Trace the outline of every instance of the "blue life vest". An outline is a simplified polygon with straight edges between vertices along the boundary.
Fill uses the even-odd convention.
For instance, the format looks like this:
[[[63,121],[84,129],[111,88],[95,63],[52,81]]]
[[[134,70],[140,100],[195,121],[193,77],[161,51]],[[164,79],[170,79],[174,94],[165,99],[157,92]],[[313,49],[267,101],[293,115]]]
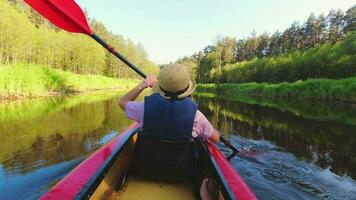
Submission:
[[[192,134],[193,125],[195,117],[196,112],[198,107],[189,97],[179,100],[175,100],[167,99],[161,96],[157,93],[152,94],[152,95],[145,97],[144,104],[144,112],[143,131],[143,135],[153,137],[158,139],[180,141],[193,139]]]

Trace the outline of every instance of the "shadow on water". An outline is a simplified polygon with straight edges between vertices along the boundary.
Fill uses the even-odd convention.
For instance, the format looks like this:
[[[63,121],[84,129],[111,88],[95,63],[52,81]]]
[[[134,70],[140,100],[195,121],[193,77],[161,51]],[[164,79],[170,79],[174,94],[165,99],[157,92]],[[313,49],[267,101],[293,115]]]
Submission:
[[[329,105],[313,104],[305,102],[297,104],[292,102],[270,101],[244,99],[225,100],[196,96],[195,100],[199,103],[200,109],[214,125],[223,133],[228,135],[234,145],[241,149],[242,153],[231,160],[233,164],[256,193],[260,199],[356,199],[356,182],[352,179],[356,179],[356,144],[356,115],[351,105]],[[220,149],[228,155],[229,150],[220,145]]]
[[[127,119],[118,107],[117,103],[119,95],[117,92],[105,92],[66,97],[59,97],[44,99],[27,100],[12,102],[0,102],[0,199],[36,199],[55,183],[62,178],[88,155],[125,129],[132,122]]]

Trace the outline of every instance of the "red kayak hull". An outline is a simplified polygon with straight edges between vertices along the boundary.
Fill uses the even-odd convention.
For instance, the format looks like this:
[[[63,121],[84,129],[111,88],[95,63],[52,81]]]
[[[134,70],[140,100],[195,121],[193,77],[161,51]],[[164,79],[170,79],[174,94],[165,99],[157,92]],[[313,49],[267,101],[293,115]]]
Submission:
[[[135,134],[136,134],[141,125],[138,123],[134,123],[124,132],[116,137],[107,144],[100,148],[75,168],[65,177],[40,198],[43,200],[52,199],[50,200],[63,199],[89,199],[91,193],[86,192],[98,179],[103,180],[97,177],[99,173],[106,175],[106,173],[104,168],[113,160],[117,157],[124,145]],[[225,195],[224,199],[253,200],[257,199],[255,195],[242,178],[229,162],[217,148],[214,144],[203,141],[204,145],[209,153],[211,163],[213,164],[216,172],[220,178],[220,182],[225,189]]]

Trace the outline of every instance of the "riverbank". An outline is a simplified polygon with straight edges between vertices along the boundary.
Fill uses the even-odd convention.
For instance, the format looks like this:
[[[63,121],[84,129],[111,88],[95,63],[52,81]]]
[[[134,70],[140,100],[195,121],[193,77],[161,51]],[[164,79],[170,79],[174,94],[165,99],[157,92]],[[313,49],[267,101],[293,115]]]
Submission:
[[[326,79],[311,79],[304,81],[298,81],[291,83],[285,83],[285,82],[277,84],[259,83],[251,82],[253,83],[231,84],[222,84],[218,85],[214,84],[199,84],[196,90],[201,93],[217,93],[220,95],[232,98],[235,96],[242,95],[253,97],[260,97],[294,99],[320,101],[335,101],[356,103],[356,77],[349,78],[336,80]]]
[[[20,64],[16,65],[0,65],[0,99],[9,99],[28,98],[50,96],[54,96],[64,94],[68,94],[91,91],[112,89],[121,90],[127,90],[135,85],[140,81],[131,79],[116,79],[98,75],[81,75],[56,69],[48,68],[39,65]]]

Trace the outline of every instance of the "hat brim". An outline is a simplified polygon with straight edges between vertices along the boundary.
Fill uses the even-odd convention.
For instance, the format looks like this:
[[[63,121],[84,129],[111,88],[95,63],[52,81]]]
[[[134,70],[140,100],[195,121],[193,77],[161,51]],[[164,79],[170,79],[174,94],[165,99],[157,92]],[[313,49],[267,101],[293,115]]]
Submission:
[[[188,89],[183,93],[179,95],[178,94],[178,99],[181,99],[190,95],[194,92],[197,86],[196,82],[194,80],[190,80],[190,84]],[[162,91],[159,86],[159,85],[158,81],[152,88],[153,92],[157,92],[158,93],[163,97],[169,99],[170,97],[165,96],[165,92]]]

